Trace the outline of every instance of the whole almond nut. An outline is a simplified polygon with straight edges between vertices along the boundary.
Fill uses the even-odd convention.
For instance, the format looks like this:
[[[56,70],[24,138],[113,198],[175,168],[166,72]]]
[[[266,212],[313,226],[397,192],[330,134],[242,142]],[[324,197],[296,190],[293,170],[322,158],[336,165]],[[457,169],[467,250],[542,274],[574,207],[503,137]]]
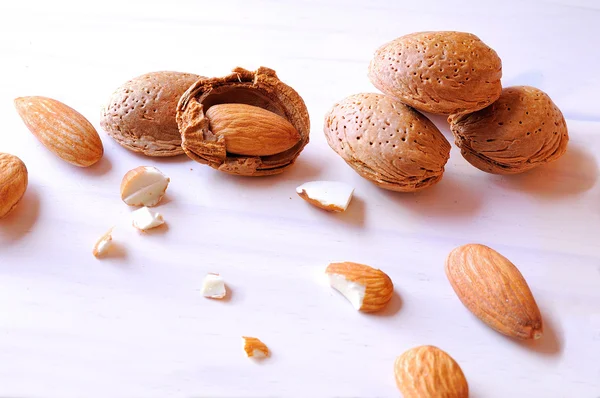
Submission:
[[[330,285],[344,295],[356,309],[362,312],[375,312],[384,308],[391,299],[394,291],[393,283],[387,274],[382,271],[363,264],[348,262],[343,262],[339,263],[332,263],[327,267],[326,272],[329,278]]]
[[[17,205],[23,196],[27,188],[28,182],[28,172],[24,163],[17,157],[13,155],[5,153],[0,153],[0,218],[9,214]]]
[[[177,121],[182,138],[182,146],[185,152],[191,159],[230,174],[249,176],[262,176],[282,173],[292,165],[309,140],[310,124],[307,108],[299,94],[292,88],[279,80],[274,70],[260,66],[255,72],[236,67],[231,74],[220,78],[200,79],[183,94],[178,104]],[[258,107],[271,112],[287,120],[299,134],[299,140],[290,148],[281,152],[264,156],[235,154],[228,151],[225,137],[214,133],[211,129],[209,119],[206,113],[211,107],[222,104],[243,104]]]
[[[291,148],[300,141],[300,135],[293,125],[282,117],[274,113],[258,107],[244,104],[219,104],[211,107],[205,112],[210,124],[210,129],[215,136],[224,137],[226,151],[233,154],[252,156],[266,156],[283,152]]]
[[[411,108],[385,95],[368,93],[363,93],[350,96],[335,104],[326,116],[324,130],[329,146],[345,160],[358,174],[383,188],[395,191],[408,192],[417,191],[433,185],[441,180],[445,166],[450,154],[450,144],[434,124],[423,115]]]
[[[471,33],[448,31],[420,32],[403,36],[381,46],[376,52],[369,68],[369,79],[381,91],[396,98],[402,102],[421,111],[440,114],[450,114],[473,111],[483,108],[494,102],[500,96],[502,69],[501,61],[496,52]]]
[[[145,74],[130,80],[115,90],[102,112],[100,123],[101,127],[118,143],[129,150],[149,156],[162,157],[179,155],[184,153],[181,147],[181,137],[176,120],[176,112],[177,104],[182,94],[196,81],[202,77],[194,74],[169,71],[160,71]]]
[[[519,270],[506,258],[494,250],[486,246],[478,244],[468,244],[454,249],[447,258],[445,265],[446,274],[455,292],[464,305],[476,316],[493,329],[508,336],[520,339],[537,339],[541,337],[543,332],[542,318],[538,307],[529,287]]]
[[[394,365],[396,383],[404,398],[467,398],[469,394],[468,383],[461,368],[452,357],[442,350],[433,346],[419,346],[407,351],[397,358]]]
[[[503,88],[500,98],[490,106],[473,113],[450,116],[448,120],[457,145],[465,159],[474,166],[486,172],[497,174],[510,174],[521,173],[543,164],[557,160],[565,153],[569,139],[567,125],[561,112],[547,94],[537,88],[525,86]]]
[[[103,146],[97,131],[87,119],[74,109],[54,99],[38,96],[22,97],[15,99],[15,106],[20,116],[28,128],[45,147],[65,161],[79,167],[88,167],[99,161],[103,155]]]

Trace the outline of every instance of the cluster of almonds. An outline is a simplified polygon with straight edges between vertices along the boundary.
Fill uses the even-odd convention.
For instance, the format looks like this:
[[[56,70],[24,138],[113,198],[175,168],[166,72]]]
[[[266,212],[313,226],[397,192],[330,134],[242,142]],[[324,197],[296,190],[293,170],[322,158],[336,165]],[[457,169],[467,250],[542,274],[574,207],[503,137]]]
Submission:
[[[562,156],[569,138],[563,115],[546,94],[532,87],[501,88],[501,61],[495,52],[473,35],[459,32],[424,32],[401,37],[379,48],[369,68],[369,78],[384,94],[365,93],[353,95],[335,104],[326,116],[324,129],[329,145],[362,176],[389,190],[408,192],[430,187],[441,179],[451,146],[435,125],[419,111],[449,115],[450,128],[465,159],[483,171],[502,174],[519,173]],[[279,174],[291,166],[309,140],[310,124],[306,106],[297,92],[279,80],[273,70],[262,67],[253,72],[238,67],[225,77],[211,78],[180,72],[154,72],[132,79],[116,90],[103,110],[100,126],[124,148],[150,156],[174,156],[184,153],[191,159],[232,175],[259,176]],[[446,274],[459,299],[472,312],[496,331],[519,339],[536,339],[542,336],[542,318],[525,279],[509,260],[486,246],[471,244],[452,250],[446,261]],[[49,150],[71,164],[85,168],[101,160],[104,150],[97,131],[81,114],[61,102],[45,97],[16,98],[15,105],[27,127]],[[433,346],[421,346],[408,351],[396,359],[395,373],[398,386],[405,397],[468,397],[468,385],[460,366],[445,352]],[[326,270],[331,286],[342,293],[358,311],[371,312],[382,310],[393,297],[393,281],[382,271],[359,263],[331,263]],[[134,226],[143,231],[163,224],[162,216],[147,209],[159,203],[171,180],[155,168],[143,166],[127,172],[121,184],[121,198],[130,206],[143,206],[132,213]],[[0,154],[0,218],[11,212],[27,189],[28,173],[23,161],[12,155]],[[307,201],[328,211],[345,211],[354,189],[346,183],[316,181],[301,185],[296,192]],[[205,297],[220,299],[227,295],[222,277],[209,273],[202,284]],[[243,337],[247,356],[269,356],[268,348],[255,337]],[[111,229],[94,245],[93,255],[100,257],[108,250],[112,237]]]
[[[371,83],[385,94],[363,93],[350,96],[335,104],[325,118],[324,130],[330,147],[363,177],[386,189],[405,192],[417,191],[437,183],[442,177],[450,152],[450,145],[439,129],[420,112],[447,115],[451,130],[464,158],[474,166],[489,173],[502,174],[520,173],[557,159],[565,153],[568,140],[567,126],[562,114],[546,93],[534,87],[524,86],[501,88],[502,62],[496,52],[474,35],[461,32],[421,32],[400,37],[380,47],[371,62],[368,73]]]

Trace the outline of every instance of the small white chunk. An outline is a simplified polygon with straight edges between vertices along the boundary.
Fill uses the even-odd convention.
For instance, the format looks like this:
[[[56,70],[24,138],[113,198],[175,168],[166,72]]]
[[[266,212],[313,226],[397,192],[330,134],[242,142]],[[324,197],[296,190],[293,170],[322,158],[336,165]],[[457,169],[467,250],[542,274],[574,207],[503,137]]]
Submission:
[[[155,167],[141,166],[129,171],[123,178],[121,185],[121,197],[124,202],[131,206],[147,206],[151,207],[157,205],[164,195],[168,186],[170,179]]]
[[[131,213],[134,227],[142,231],[145,231],[159,226],[165,223],[163,217],[160,213],[152,212],[149,208],[143,207],[137,210],[136,210]]]
[[[202,285],[202,293],[204,297],[216,299],[223,299],[226,295],[226,290],[224,281],[222,277],[217,274],[210,273],[205,276]]]
[[[299,196],[308,202],[318,207],[328,211],[341,212],[346,210],[353,196],[354,188],[348,184],[342,182],[330,181],[312,181],[300,185],[296,190]]]
[[[256,359],[260,359],[267,358],[267,355],[262,350],[254,349],[251,356],[252,357]]]
[[[347,299],[348,299],[355,309],[358,310],[362,307],[365,295],[366,290],[366,286],[358,283],[347,280],[344,275],[336,274],[328,274],[330,286],[337,290]]]
[[[108,251],[111,245],[112,239],[112,235],[113,227],[98,240],[95,244],[93,248],[93,255],[98,258],[104,256]]]

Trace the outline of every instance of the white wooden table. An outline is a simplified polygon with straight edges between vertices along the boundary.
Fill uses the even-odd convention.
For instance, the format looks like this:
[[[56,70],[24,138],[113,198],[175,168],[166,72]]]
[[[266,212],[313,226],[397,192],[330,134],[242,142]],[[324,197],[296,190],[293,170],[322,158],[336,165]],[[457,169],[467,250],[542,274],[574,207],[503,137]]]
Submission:
[[[0,222],[0,397],[398,397],[392,369],[395,357],[415,345],[434,344],[449,352],[463,367],[474,397],[600,398],[600,148],[599,66],[600,4],[593,0],[465,1],[317,0],[121,1],[86,2],[33,0],[0,4],[0,151],[19,155],[29,168],[30,184],[23,202],[11,216]],[[519,177],[490,176],[468,165],[454,147],[442,183],[417,195],[382,191],[353,172],[327,145],[322,132],[323,115],[336,100],[357,92],[374,91],[365,74],[372,53],[380,44],[407,33],[424,30],[458,30],[474,32],[497,51],[503,60],[504,85],[529,84],[547,91],[567,117],[571,138],[569,150],[562,160]],[[120,147],[99,128],[99,110],[114,88],[133,77],[154,70],[179,70],[211,76],[223,75],[236,66],[255,68],[263,64],[272,68],[304,97],[312,118],[311,141],[293,168],[279,177],[256,179],[229,177],[183,157],[165,160],[142,157]],[[451,248],[469,242],[487,243],[512,260],[526,277],[543,313],[546,334],[537,344],[521,344],[497,334],[473,317],[458,301],[444,275],[443,262]],[[90,169],[76,169],[53,156],[27,131],[13,107],[13,98],[26,95],[49,95],[78,109],[98,128],[105,146],[104,160]],[[336,259],[362,262],[385,270],[394,281],[397,294],[385,314],[362,315],[320,279],[325,266]],[[169,227],[143,237],[128,225],[130,209],[120,201],[118,187],[124,172],[138,165],[156,165],[173,180],[161,210]],[[356,196],[347,212],[336,216],[314,209],[294,194],[295,186],[314,178],[346,181],[356,186]],[[221,272],[233,293],[225,303],[203,299],[198,289],[206,272]],[[271,347],[273,357],[257,365],[244,356],[240,335],[257,335]],[[118,225],[114,237],[119,246],[110,258],[98,262],[90,253],[94,241],[112,225]],[[433,119],[450,139],[443,117]]]

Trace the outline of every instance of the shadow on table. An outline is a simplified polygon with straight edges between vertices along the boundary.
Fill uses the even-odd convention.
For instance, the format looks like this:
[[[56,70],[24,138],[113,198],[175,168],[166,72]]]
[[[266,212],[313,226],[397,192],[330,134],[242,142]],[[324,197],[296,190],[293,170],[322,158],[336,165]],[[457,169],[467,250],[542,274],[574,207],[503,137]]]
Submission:
[[[209,177],[216,180],[220,183],[232,184],[247,189],[264,189],[282,183],[292,181],[299,181],[304,182],[317,179],[321,172],[321,167],[314,163],[300,156],[291,167],[280,174],[268,176],[254,177],[231,175],[217,170],[213,170]],[[197,165],[200,167],[209,167],[204,165]]]
[[[91,166],[77,169],[82,171],[81,172],[89,176],[96,177],[101,176],[109,172],[112,168],[112,164],[109,158],[105,154],[99,161]]]
[[[457,177],[450,173],[446,173],[438,184],[415,193],[403,193],[399,192],[385,191],[384,195],[402,207],[424,217],[431,218],[437,217],[444,218],[461,218],[467,216],[474,216],[482,204],[482,196],[479,190],[467,185]]]
[[[40,211],[40,199],[39,194],[35,186],[29,185],[22,199],[13,210],[4,218],[0,220],[0,235],[11,240],[17,240],[21,238],[30,231],[38,219]]]
[[[533,195],[551,198],[574,195],[587,191],[595,185],[598,177],[598,166],[594,157],[591,153],[579,146],[569,146],[565,154],[556,161],[542,166],[522,174],[506,176],[496,179],[496,184]]]

